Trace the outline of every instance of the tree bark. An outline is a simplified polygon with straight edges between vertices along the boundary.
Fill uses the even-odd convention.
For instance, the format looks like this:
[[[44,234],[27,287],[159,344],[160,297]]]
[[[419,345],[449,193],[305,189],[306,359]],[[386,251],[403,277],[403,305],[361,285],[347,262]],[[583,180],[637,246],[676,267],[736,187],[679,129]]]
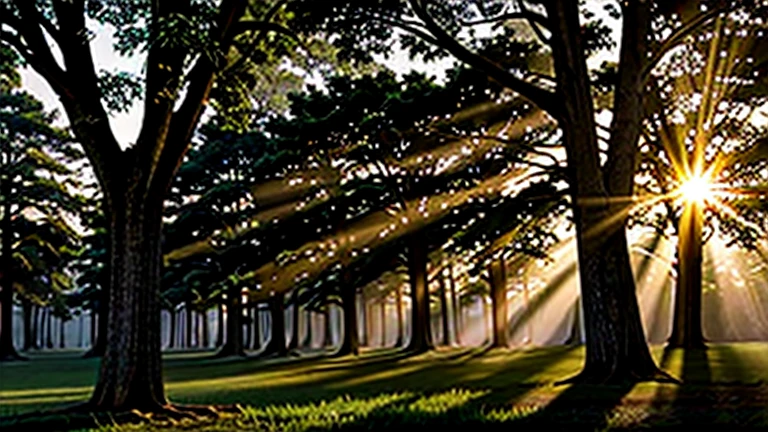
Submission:
[[[412,319],[411,326],[411,337],[406,350],[416,353],[426,352],[434,348],[431,335],[428,285],[427,276],[427,253],[424,240],[421,235],[414,235],[409,239],[408,250],[408,257],[409,263],[408,267],[411,290]]]
[[[174,307],[172,305],[169,309],[169,339],[168,348],[171,349],[175,348],[176,330],[176,325],[177,315]]]
[[[193,315],[193,311],[190,302],[186,302],[185,305],[184,318],[185,316],[185,348],[189,349],[193,347],[193,332],[194,334],[193,325],[194,318]]]
[[[99,320],[98,314],[95,308],[91,310],[90,319],[90,338],[91,350],[88,351],[93,351],[97,342],[97,327]],[[91,357],[92,355],[87,356]],[[89,354],[88,352],[85,354]]]
[[[381,336],[380,334],[381,347],[386,347],[386,306],[387,302],[386,298],[383,298],[380,303],[380,324]]]
[[[679,222],[677,259],[678,275],[675,296],[672,332],[668,342],[668,348],[702,348],[706,346],[702,330],[701,308],[702,300],[702,242],[703,204],[696,202],[687,202]]]
[[[299,295],[298,289],[294,289],[292,296],[292,308],[291,310],[292,320],[291,337],[289,343],[288,350],[293,351],[297,350],[299,346],[299,332],[300,320]]]
[[[302,348],[303,347],[311,348],[312,344],[312,320],[313,316],[311,311],[306,308],[304,312],[305,320],[305,336],[301,344]]]
[[[244,320],[243,325],[245,329],[244,334],[244,346],[247,350],[252,344],[252,335],[253,321],[252,323],[253,316],[251,306],[249,302],[244,305],[245,311],[245,315],[246,319]]]
[[[350,278],[345,275],[344,280],[345,285],[341,288],[341,299],[343,311],[343,331],[342,340],[339,348],[334,356],[355,355],[359,355],[359,340],[357,320],[356,290],[348,283]]]
[[[331,304],[327,304],[324,309],[323,313],[324,321],[324,332],[323,347],[329,347],[333,345],[333,335],[332,337],[333,329],[333,324],[331,320],[330,305]]]
[[[224,341],[224,320],[223,301],[221,298],[220,301],[217,305],[218,314],[217,317],[217,333],[216,346],[217,348],[222,346]]]
[[[241,290],[239,286],[230,286],[227,291],[227,303],[226,336],[225,341],[217,353],[216,357],[237,356],[245,356],[245,352],[243,343],[242,306]]]
[[[369,324],[368,309],[366,299],[364,294],[361,292],[357,299],[355,300],[360,302],[361,322],[362,331],[360,339],[360,346],[369,346]]]
[[[22,347],[22,351],[28,351],[34,347],[33,341],[34,337],[33,338],[34,333],[32,324],[33,318],[33,307],[31,301],[23,298],[21,300],[22,305],[23,319],[23,329],[24,341]]]
[[[164,392],[161,365],[160,305],[159,300],[162,260],[162,196],[146,196],[131,189],[121,195],[121,201],[113,194],[112,209],[107,213],[110,224],[110,265],[109,315],[100,318],[108,321],[106,351],[102,359],[98,378],[90,403],[92,407],[100,410],[121,411],[127,409],[137,409],[141,411],[160,411],[167,403]]]
[[[59,322],[59,348],[64,350],[65,346],[65,326],[66,322],[62,317]]]
[[[569,183],[571,187],[587,344],[584,368],[574,380],[599,383],[633,381],[656,378],[659,372],[649,352],[642,326],[625,235],[626,215],[622,216],[622,207],[612,205],[609,196],[630,196],[633,176],[637,137],[622,141],[613,136],[606,174],[601,170],[594,112],[579,19],[578,3],[567,0],[554,0],[546,4],[548,18],[551,22],[552,44],[559,96],[562,100],[558,120],[563,131],[568,167]],[[631,62],[644,62],[646,32],[649,27],[649,2],[628,1],[623,11],[624,18],[620,74],[615,103],[615,117],[642,106],[642,67],[633,67]],[[614,119],[614,130],[639,131],[641,116],[627,117],[627,125],[618,128],[618,119]],[[611,223],[619,214],[618,222]]]
[[[47,311],[46,315],[47,327],[46,325],[45,345],[47,349],[52,349],[54,346],[52,335],[52,331],[53,321],[52,311],[50,307],[47,307],[46,310]]]
[[[494,348],[508,348],[507,327],[507,309],[506,286],[506,268],[503,258],[499,258],[491,263],[490,268],[491,291],[490,295],[491,301],[491,316],[492,328],[490,345]]]
[[[262,355],[274,355],[280,357],[288,355],[285,327],[285,293],[280,293],[274,295],[268,302],[269,306],[271,323],[270,328],[271,335]]]
[[[32,335],[31,348],[34,349],[40,349],[40,342],[43,340],[40,336],[40,329],[41,325],[40,318],[40,307],[33,304],[33,318],[31,331]]]
[[[449,318],[448,310],[446,282],[443,274],[439,272],[438,276],[439,286],[440,286],[439,291],[441,313],[442,335],[442,346],[450,346],[450,341]]]
[[[259,304],[257,303],[252,306],[253,326],[253,340],[251,345],[252,349],[256,350],[260,349],[262,344],[261,325],[261,314],[259,308]]]
[[[202,329],[201,347],[204,349],[208,349],[209,345],[209,338],[208,317],[207,310],[204,309],[200,314],[200,324]]]
[[[454,335],[454,340],[457,345],[461,345],[461,336],[460,338],[461,330],[461,316],[459,303],[456,290],[455,281],[453,273],[453,268],[450,262],[448,266],[449,272],[448,276],[449,278],[449,284],[450,288]]]
[[[13,237],[11,231],[11,206],[10,199],[12,190],[10,180],[5,175],[0,184],[0,197],[2,201],[2,219],[0,219],[0,229],[2,233],[0,264],[0,361],[20,360],[25,359],[16,350],[13,343],[13,313],[14,265],[12,257],[12,249]],[[27,344],[25,335],[24,347]]]
[[[397,331],[397,338],[394,346],[398,348],[404,346],[404,327],[403,306],[402,287],[398,286],[395,291],[396,295],[396,301],[395,305],[396,309]]]
[[[96,322],[96,326],[92,326],[91,335],[91,347],[84,355],[85,358],[100,357],[104,355],[106,348],[106,340],[108,320],[107,318],[109,311],[109,290],[108,286],[102,286],[99,293],[99,297],[97,301],[97,306],[98,312],[93,311],[92,318],[97,315],[99,318]]]

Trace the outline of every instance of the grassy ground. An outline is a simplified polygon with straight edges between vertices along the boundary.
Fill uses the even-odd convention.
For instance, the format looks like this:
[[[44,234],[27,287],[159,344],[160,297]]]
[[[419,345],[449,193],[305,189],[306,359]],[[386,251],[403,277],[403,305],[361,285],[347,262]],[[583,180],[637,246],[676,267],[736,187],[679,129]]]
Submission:
[[[171,401],[187,403],[242,404],[243,414],[208,423],[175,426],[185,430],[377,430],[386,428],[458,424],[508,429],[510,423],[582,430],[646,427],[677,429],[695,424],[727,424],[731,427],[768,428],[768,366],[768,344],[749,343],[711,346],[710,350],[665,353],[657,347],[653,354],[668,372],[684,381],[684,385],[645,383],[630,387],[555,386],[553,382],[573,375],[580,369],[584,348],[560,347],[518,351],[470,349],[441,351],[407,358],[394,351],[371,351],[358,358],[325,359],[311,358],[263,361],[245,360],[206,360],[206,353],[170,354],[165,359],[166,388]],[[80,359],[77,353],[39,354],[27,363],[0,364],[0,430],[11,425],[14,415],[86,399],[96,378],[97,361]],[[142,430],[163,425],[157,423],[138,427]]]

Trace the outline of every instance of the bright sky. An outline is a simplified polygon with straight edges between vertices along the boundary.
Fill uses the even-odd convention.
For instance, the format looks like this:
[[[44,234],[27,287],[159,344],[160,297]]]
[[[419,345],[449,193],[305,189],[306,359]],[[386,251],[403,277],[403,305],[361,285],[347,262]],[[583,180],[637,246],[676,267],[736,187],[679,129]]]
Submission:
[[[144,57],[138,57],[128,58],[119,56],[112,48],[113,39],[110,32],[105,28],[95,29],[96,36],[91,43],[97,70],[103,69],[111,72],[124,71],[135,73],[140,73],[144,66]],[[445,75],[445,69],[452,65],[452,60],[448,59],[439,62],[427,64],[419,61],[410,61],[407,54],[403,51],[396,51],[388,60],[380,59],[383,64],[401,74],[414,70],[442,79]],[[137,103],[128,112],[113,115],[110,119],[110,123],[119,143],[124,146],[132,144],[137,138],[143,113],[142,103]],[[63,125],[67,123],[63,108],[55,94],[48,84],[35,72],[30,67],[22,70],[23,87],[42,101],[49,110],[58,110],[60,114],[60,121]],[[609,0],[591,0],[596,5],[595,10],[598,16],[605,18],[614,31],[614,39],[618,41],[618,21],[610,19],[599,6]],[[591,60],[597,65],[614,54],[606,53]]]

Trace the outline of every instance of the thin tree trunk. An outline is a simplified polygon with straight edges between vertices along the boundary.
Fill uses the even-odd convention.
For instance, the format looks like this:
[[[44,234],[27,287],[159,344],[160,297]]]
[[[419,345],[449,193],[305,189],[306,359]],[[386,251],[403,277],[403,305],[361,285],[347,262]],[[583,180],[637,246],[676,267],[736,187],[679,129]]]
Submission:
[[[369,325],[368,308],[364,293],[360,293],[358,301],[360,302],[361,322],[362,331],[360,341],[361,346],[369,346]]]
[[[245,356],[245,352],[243,343],[242,308],[241,289],[237,286],[232,286],[228,288],[227,297],[227,303],[226,336],[225,341],[216,355],[217,357],[234,356]]]
[[[204,309],[200,314],[202,331],[202,345],[201,343],[203,349],[208,349],[210,341],[209,340],[209,336],[208,317],[207,310]]]
[[[333,324],[331,320],[330,305],[331,304],[327,304],[324,309],[323,313],[324,321],[324,333],[323,346],[328,347],[333,345]]]
[[[394,346],[397,348],[404,346],[404,328],[403,305],[402,286],[398,286],[395,291],[396,295],[396,302],[395,302],[397,326],[397,338]]]
[[[78,348],[82,348],[84,344],[84,335],[85,331],[84,320],[84,315],[81,310],[81,312],[78,322],[79,322],[78,341]]]
[[[355,355],[359,355],[359,347],[360,345],[358,331],[357,318],[356,289],[348,284],[350,277],[346,274],[343,281],[344,285],[341,290],[341,299],[343,311],[343,331],[342,340],[339,348],[334,356]]]
[[[59,322],[59,348],[64,350],[65,346],[65,326],[66,322],[62,317]]]
[[[193,311],[190,302],[185,302],[185,314],[184,312],[185,319],[185,348],[189,349],[193,347],[193,332],[194,334],[193,326],[194,322]]]
[[[29,300],[22,298],[23,325],[23,329],[24,341],[22,348],[23,351],[27,351],[34,348],[33,344],[34,334],[32,320],[33,322],[33,306]]]
[[[253,350],[257,350],[261,349],[262,342],[261,325],[261,314],[259,308],[259,304],[257,303],[252,306],[253,326],[253,341],[251,346]]]
[[[100,289],[96,307],[92,313],[92,319],[97,316],[100,318],[95,321],[95,326],[92,327],[91,334],[91,348],[84,354],[84,358],[102,357],[106,349],[106,340],[108,320],[107,318],[109,311],[109,288],[105,285]],[[106,271],[108,271],[108,262]]]
[[[244,348],[247,349],[252,346],[253,334],[252,336],[253,322],[252,323],[253,317],[252,309],[250,303],[246,303],[244,306],[245,310],[245,315],[246,319],[244,320],[243,325],[245,329],[244,334]]]
[[[32,330],[31,328],[32,336],[32,342],[31,349],[40,349],[40,342],[42,339],[40,336],[40,325],[41,327],[40,318],[40,307],[36,305],[33,305],[33,313]]]
[[[97,335],[98,314],[95,309],[92,309],[90,316],[90,340],[91,348],[92,350],[95,346]]]
[[[433,349],[433,345],[430,324],[429,297],[427,275],[427,253],[422,236],[414,235],[409,239],[408,250],[408,257],[409,261],[408,268],[411,287],[411,302],[412,308],[411,337],[406,350],[416,353],[421,353]]]
[[[41,306],[39,309],[41,310],[38,325],[38,338],[41,350],[46,347],[45,340],[45,335],[47,319],[47,311],[48,313],[47,307]]]
[[[268,302],[269,306],[271,323],[270,328],[270,338],[262,354],[263,355],[274,355],[280,357],[286,356],[288,353],[285,329],[285,293],[280,293],[274,295]]]
[[[706,347],[702,330],[701,310],[702,298],[702,235],[703,213],[702,204],[695,202],[687,202],[679,222],[677,259],[678,275],[675,296],[672,332],[667,346],[671,348],[701,348]]]
[[[461,337],[460,337],[462,329],[461,324],[461,316],[459,303],[456,290],[455,281],[453,273],[453,267],[450,263],[448,264],[449,274],[448,273],[451,298],[452,314],[453,320],[454,340],[457,345],[461,345]]]
[[[224,342],[224,320],[223,301],[221,298],[220,301],[217,305],[217,309],[218,313],[217,318],[217,333],[216,346],[217,348],[222,346]]]
[[[380,327],[381,333],[380,337],[381,343],[381,347],[385,347],[386,345],[386,298],[383,298],[380,304]]]
[[[46,322],[47,320],[46,335],[46,341],[45,339],[46,348],[53,349],[54,345],[52,336],[52,332],[53,320],[52,311],[50,307],[47,307],[47,315]]]
[[[505,264],[502,257],[491,263],[490,268],[491,290],[490,299],[491,297],[491,318],[492,322],[491,347],[496,348],[508,348],[506,327],[507,329],[507,310],[506,287],[506,273]]]
[[[301,344],[304,347],[311,348],[312,344],[312,320],[313,316],[311,311],[309,309],[305,309],[305,336]]]
[[[299,332],[300,320],[299,295],[298,289],[294,289],[292,296],[292,308],[291,313],[292,317],[291,322],[292,320],[291,336],[288,348],[289,351],[293,351],[299,348]]]
[[[176,330],[176,325],[177,315],[174,307],[172,305],[169,310],[169,341],[168,348],[171,349],[175,348]]]
[[[10,201],[11,193],[11,184],[7,176],[0,184],[0,198],[2,198],[2,218],[0,222],[0,228],[2,232],[2,241],[0,247],[0,289],[0,361],[21,360],[26,359],[19,354],[14,346],[13,339],[13,282],[14,274],[13,270],[12,249],[13,237],[11,233],[11,205]],[[24,347],[27,346],[25,328],[25,338]]]
[[[439,291],[440,308],[442,329],[442,345],[446,346],[450,345],[449,315],[448,310],[446,282],[443,274],[439,272],[438,276],[439,286],[440,286]]]

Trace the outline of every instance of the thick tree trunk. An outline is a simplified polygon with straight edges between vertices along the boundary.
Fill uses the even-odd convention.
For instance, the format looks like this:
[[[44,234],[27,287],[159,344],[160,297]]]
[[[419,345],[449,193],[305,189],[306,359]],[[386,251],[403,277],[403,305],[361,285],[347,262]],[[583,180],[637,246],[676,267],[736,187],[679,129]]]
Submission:
[[[176,325],[177,315],[174,307],[172,305],[169,311],[169,339],[168,348],[171,349],[175,348],[176,330]]]
[[[341,299],[343,311],[343,331],[342,340],[339,348],[335,354],[336,356],[353,355],[359,355],[359,340],[357,320],[356,289],[346,283],[342,288],[341,293]],[[345,276],[345,283],[349,278]]]
[[[226,337],[224,343],[216,354],[217,357],[236,356],[245,356],[245,352],[243,343],[242,306],[241,289],[237,286],[230,286],[227,292],[227,307],[226,330]]]
[[[333,324],[331,318],[330,305],[326,305],[323,312],[324,326],[324,330],[323,347],[329,347],[333,345]]]
[[[298,294],[298,289],[294,289],[292,296],[292,307],[291,312],[292,320],[291,336],[288,347],[289,351],[293,351],[298,349],[299,345],[300,314],[299,301]]]
[[[0,223],[0,229],[2,233],[0,264],[0,361],[20,360],[24,358],[16,350],[13,343],[13,280],[14,274],[13,270],[12,249],[13,237],[11,233],[11,213],[10,208],[11,182],[5,177],[0,184],[0,197],[3,201],[2,216]],[[25,334],[25,348],[27,343]]]
[[[161,364],[161,336],[159,291],[162,262],[162,197],[132,197],[135,192],[131,190],[121,196],[126,200],[119,203],[114,201],[109,213],[110,229],[110,282],[108,315],[99,318],[107,321],[107,348],[102,360],[98,378],[90,403],[93,409],[119,411],[134,409],[142,411],[160,411],[167,403],[164,391]],[[113,194],[113,199],[119,198]]]
[[[450,345],[449,315],[448,310],[446,282],[442,273],[438,274],[439,287],[440,285],[439,292],[441,313],[442,335],[442,345],[446,346]]]
[[[217,305],[217,312],[218,310],[217,319],[217,333],[216,346],[217,348],[222,346],[224,342],[224,317],[223,304],[223,300],[220,299],[220,301]]]
[[[268,302],[269,306],[271,324],[270,327],[270,338],[263,352],[263,355],[274,355],[280,357],[286,356],[288,353],[285,329],[285,293],[275,294]]]
[[[642,327],[624,230],[626,216],[622,216],[622,208],[612,205],[609,196],[629,196],[634,170],[634,153],[638,137],[624,143],[612,136],[610,163],[604,177],[601,170],[594,112],[579,19],[578,1],[554,0],[546,4],[547,14],[551,22],[553,55],[557,77],[558,94],[563,101],[558,120],[563,131],[568,164],[577,242],[578,257],[587,344],[584,369],[575,380],[600,383],[655,378],[659,372],[649,352]],[[642,63],[626,68],[631,61],[643,62],[645,54],[644,48],[649,6],[649,2],[629,1],[623,11],[625,19],[622,43],[620,81],[615,102],[616,116],[642,107]],[[634,115],[626,119],[627,124],[613,129],[639,130],[640,117]],[[619,223],[612,223],[619,214]]]
[[[430,321],[430,311],[427,274],[427,253],[424,240],[421,235],[414,235],[409,239],[408,250],[408,266],[411,295],[412,318],[411,323],[411,335],[407,350],[416,353],[425,352],[434,348],[432,340]]]
[[[687,202],[679,222],[677,259],[678,275],[675,296],[672,332],[668,342],[668,348],[701,348],[706,347],[702,330],[701,308],[702,300],[702,237],[703,211],[702,204],[695,202]]]
[[[461,345],[461,323],[459,305],[453,273],[453,269],[451,263],[448,266],[449,271],[448,275],[449,279],[449,284],[451,297],[452,315],[453,320],[454,340],[457,345]]]
[[[396,295],[395,304],[396,311],[397,329],[397,337],[394,346],[398,348],[404,346],[404,327],[403,306],[402,287],[398,286],[395,291]]]
[[[492,328],[490,345],[494,348],[508,348],[507,331],[507,309],[506,286],[506,267],[502,257],[491,263],[490,267],[491,291],[490,295],[491,301],[491,316]]]

